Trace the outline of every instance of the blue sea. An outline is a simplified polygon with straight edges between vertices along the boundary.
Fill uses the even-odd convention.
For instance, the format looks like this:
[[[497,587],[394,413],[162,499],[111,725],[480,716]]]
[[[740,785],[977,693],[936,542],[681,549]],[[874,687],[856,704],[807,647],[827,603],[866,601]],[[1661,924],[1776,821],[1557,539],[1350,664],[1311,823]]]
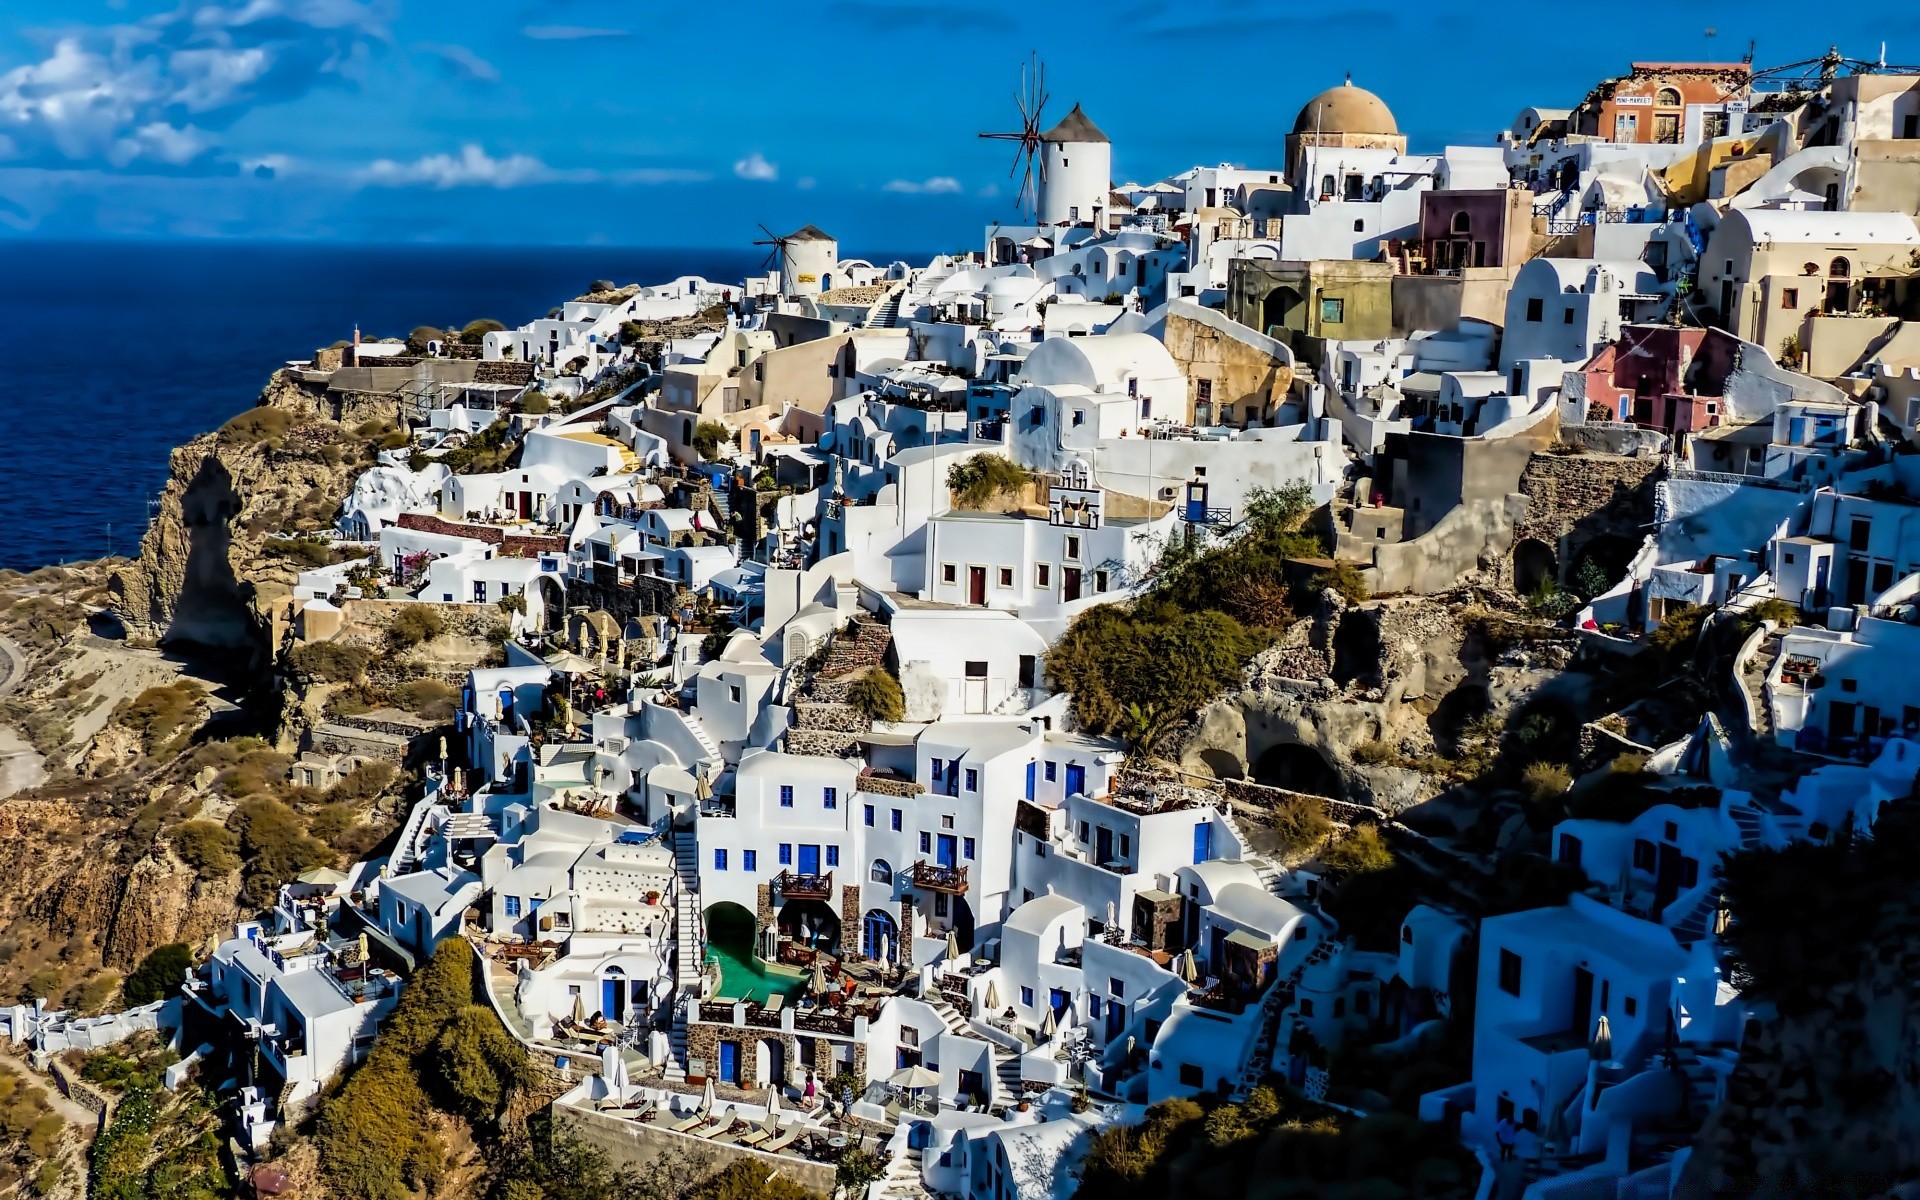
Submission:
[[[0,544],[0,568],[24,569],[111,553],[136,554],[151,499],[164,484],[170,450],[252,404],[272,369],[362,329],[367,336],[401,336],[419,325],[457,326],[484,316],[515,326],[584,291],[596,279],[658,284],[687,273],[733,282],[761,269],[764,253],[749,247],[710,250],[649,248],[386,246],[214,242],[52,243],[0,239],[0,442],[7,460],[0,472],[0,510],[9,516]]]

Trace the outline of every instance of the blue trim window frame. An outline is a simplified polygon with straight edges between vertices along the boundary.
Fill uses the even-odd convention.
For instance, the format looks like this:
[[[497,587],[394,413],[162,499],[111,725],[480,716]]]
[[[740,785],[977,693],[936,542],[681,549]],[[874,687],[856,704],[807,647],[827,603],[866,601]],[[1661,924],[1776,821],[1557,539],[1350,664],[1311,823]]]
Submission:
[[[792,862],[792,843],[779,843],[777,854],[779,864],[783,866],[790,866]]]
[[[923,854],[931,852],[931,834],[925,830],[919,832],[919,852]]]
[[[757,871],[757,851],[753,849],[745,849],[742,853],[742,868],[749,873]]]
[[[724,871],[728,869],[728,850],[721,848],[716,848],[713,853],[713,865],[715,871]]]
[[[1098,995],[1089,993],[1088,998],[1088,1019],[1098,1019],[1101,1015],[1102,1000]]]
[[[944,774],[944,760],[936,757],[930,760],[931,783],[937,787],[943,780]]]
[[[829,845],[825,847],[825,859],[827,867],[838,867],[840,859],[839,847],[836,845]]]
[[[876,823],[876,807],[871,804],[864,805],[863,818],[864,825],[867,827],[874,827]]]
[[[779,792],[779,803],[781,808],[789,808],[793,807],[793,787],[790,785],[781,785]]]
[[[962,840],[962,849],[963,857],[968,860],[973,860],[976,856],[976,840],[972,837],[964,837]]]
[[[503,900],[503,910],[506,917],[511,918],[519,918],[522,914],[522,898],[517,896],[505,896]]]
[[[823,789],[823,805],[825,809],[832,810],[837,809],[837,788],[833,787],[827,787]]]
[[[1057,781],[1057,762],[1050,760],[1044,761],[1044,777],[1045,781],[1051,783]]]
[[[1115,977],[1110,977],[1109,982],[1109,992],[1115,999],[1124,998],[1125,994],[1125,985],[1122,979]]]
[[[890,822],[890,829],[897,832],[903,830],[903,811],[898,808],[891,809]]]
[[[1029,1009],[1033,1007],[1034,1003],[1034,992],[1031,987],[1023,986],[1020,989],[1020,1002],[1022,1006]]]
[[[978,769],[968,768],[964,772],[964,789],[969,792],[978,791]]]

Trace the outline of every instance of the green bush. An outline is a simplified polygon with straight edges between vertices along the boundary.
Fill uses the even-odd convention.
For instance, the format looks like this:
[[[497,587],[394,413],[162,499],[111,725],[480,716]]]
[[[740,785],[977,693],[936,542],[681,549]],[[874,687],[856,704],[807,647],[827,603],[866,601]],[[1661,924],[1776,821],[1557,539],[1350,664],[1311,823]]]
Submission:
[[[1773,596],[1754,605],[1745,612],[1744,617],[1751,627],[1769,621],[1783,629],[1792,627],[1799,622],[1799,610],[1789,602]]]
[[[790,1178],[775,1171],[758,1162],[741,1160],[734,1162],[698,1184],[687,1193],[686,1200],[824,1200],[820,1196]],[[848,1197],[865,1196],[863,1189],[839,1193]],[[856,1164],[850,1177],[856,1177],[864,1164]],[[853,1151],[847,1157],[861,1152]]]
[[[1019,497],[1032,478],[1031,473],[1000,454],[982,453],[950,466],[946,481],[957,505],[966,508],[978,508],[999,496]]]
[[[388,628],[387,637],[389,644],[400,650],[410,649],[431,641],[445,633],[445,620],[434,607],[424,604],[413,604],[400,609],[394,616]]]
[[[1331,875],[1341,878],[1387,871],[1395,865],[1396,857],[1386,845],[1376,824],[1362,824],[1354,828],[1321,855],[1321,861]]]
[[[1326,813],[1324,802],[1309,796],[1298,795],[1285,798],[1272,805],[1273,827],[1284,850],[1295,854],[1304,853],[1319,847],[1333,831],[1334,825]]]
[[[420,326],[411,331],[406,342],[406,348],[412,355],[424,355],[429,351],[429,342],[436,341],[446,342],[452,340],[449,331],[429,326]]]
[[[733,435],[723,423],[709,420],[702,420],[697,423],[692,436],[692,448],[705,460],[712,461],[716,459],[722,446],[732,444]]]
[[[459,690],[438,679],[415,679],[402,684],[393,690],[394,701],[400,708],[432,721],[450,721],[455,713],[459,698]]]
[[[1361,603],[1370,598],[1370,591],[1360,570],[1355,564],[1338,560],[1333,568],[1314,576],[1313,585],[1315,592],[1332,590],[1350,603]]]
[[[520,407],[521,412],[528,415],[544,415],[550,413],[552,409],[551,399],[542,393],[528,393],[521,402]]]
[[[863,673],[850,684],[847,691],[846,702],[870,720],[894,722],[903,720],[905,716],[904,695],[899,681],[882,668],[876,666]]]
[[[372,653],[363,647],[336,642],[313,642],[295,647],[288,655],[288,664],[293,673],[306,682],[348,683],[360,678],[372,661]]]
[[[114,722],[138,733],[146,754],[156,758],[170,758],[184,749],[188,740],[198,726],[202,710],[202,693],[195,684],[179,681],[171,684],[156,685],[119,704],[112,715]]]
[[[310,835],[299,815],[278,800],[262,797],[245,802],[236,809],[230,821],[238,834],[245,868],[241,898],[255,907],[266,907],[276,899],[279,887],[309,868],[332,865],[336,854],[330,847]]]
[[[398,776],[398,770],[392,764],[384,762],[367,762],[355,767],[330,788],[327,793],[328,802],[336,804],[349,804],[369,800],[386,792]]]
[[[198,879],[209,880],[224,877],[240,866],[238,839],[221,824],[205,820],[188,820],[174,827],[169,836],[174,853],[195,870]]]
[[[1536,762],[1527,766],[1522,773],[1522,788],[1528,800],[1537,806],[1544,807],[1556,804],[1572,787],[1573,779],[1568,767],[1558,763]]]
[[[254,445],[283,437],[292,427],[295,419],[292,413],[282,409],[263,406],[247,410],[233,417],[218,430],[216,436],[221,443],[232,445]]]
[[[1137,724],[1136,716],[1184,719],[1225,690],[1238,685],[1244,663],[1264,643],[1232,617],[1219,611],[1183,612],[1168,603],[1146,603],[1133,606],[1099,605],[1080,614],[1047,655],[1046,674],[1057,686],[1071,694],[1074,714],[1086,730],[1096,734],[1119,733]]]
[[[177,994],[181,990],[184,973],[194,966],[192,950],[185,943],[171,943],[157,948],[147,955],[121,986],[122,996],[129,1005],[142,1005]]]
[[[486,333],[502,331],[506,328],[500,321],[483,318],[470,321],[460,330],[460,340],[466,345],[480,345],[484,340]]]
[[[269,538],[262,546],[262,551],[266,556],[286,559],[305,569],[313,569],[329,565],[336,561],[334,546],[320,538]]]
[[[1354,745],[1350,753],[1352,761],[1365,765],[1380,765],[1398,762],[1401,756],[1394,746],[1380,739],[1371,739]]]

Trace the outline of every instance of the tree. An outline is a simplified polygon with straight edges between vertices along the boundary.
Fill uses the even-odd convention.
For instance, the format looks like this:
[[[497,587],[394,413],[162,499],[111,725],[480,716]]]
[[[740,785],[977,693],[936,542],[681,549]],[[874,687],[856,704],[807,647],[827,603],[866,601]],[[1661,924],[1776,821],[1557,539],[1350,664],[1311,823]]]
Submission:
[[[1315,591],[1333,590],[1350,603],[1361,603],[1370,598],[1370,590],[1359,568],[1349,562],[1339,561],[1329,570],[1316,575],[1313,581]]]
[[[461,329],[460,341],[468,345],[478,345],[482,343],[487,333],[503,331],[506,327],[497,320],[483,318],[471,321]]]
[[[445,633],[445,622],[437,610],[426,604],[411,604],[401,609],[394,615],[387,632],[388,641],[397,649],[410,649],[435,639]]]
[[[420,326],[412,330],[406,341],[406,347],[409,353],[417,356],[428,354],[430,342],[446,342],[452,339],[447,330],[429,326]]]
[[[1232,617],[1220,611],[1184,612],[1167,603],[1148,603],[1131,607],[1100,605],[1079,615],[1047,655],[1047,676],[1072,695],[1075,717],[1091,732],[1104,734],[1126,732],[1137,708],[1146,729],[1168,729],[1238,682],[1244,664],[1261,642]]]
[[[819,1195],[761,1162],[739,1160],[701,1182],[689,1195],[689,1200],[823,1200]]]
[[[732,444],[733,436],[724,424],[709,420],[702,420],[697,423],[693,432],[692,447],[705,460],[712,461],[717,458],[721,446]]]
[[[217,879],[230,873],[241,865],[238,839],[222,825],[208,820],[190,820],[175,826],[169,836],[174,853],[195,870],[197,876],[203,880]]]
[[[853,1149],[844,1154],[836,1165],[835,1182],[837,1193],[852,1200],[857,1200],[867,1194],[868,1187],[884,1175],[884,1164],[879,1156],[863,1149]]]
[[[998,496],[1019,496],[1032,478],[1030,473],[1002,455],[982,452],[951,466],[947,478],[947,486],[955,495],[955,500],[963,508],[977,508]]]
[[[185,943],[172,943],[159,947],[148,954],[134,971],[128,975],[121,987],[123,999],[130,1005],[142,1005],[177,994],[182,989],[184,973],[194,966],[192,950]]]

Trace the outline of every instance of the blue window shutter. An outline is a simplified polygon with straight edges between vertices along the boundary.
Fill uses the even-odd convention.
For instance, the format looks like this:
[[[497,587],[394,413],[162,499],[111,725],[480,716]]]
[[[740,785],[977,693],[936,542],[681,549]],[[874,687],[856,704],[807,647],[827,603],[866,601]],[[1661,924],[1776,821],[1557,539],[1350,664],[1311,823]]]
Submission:
[[[825,848],[826,860],[827,867],[837,867],[839,864],[839,847],[835,845],[830,845]]]
[[[789,843],[781,843],[778,847],[778,860],[780,865],[790,865],[792,858],[792,845]]]
[[[728,853],[726,849],[715,849],[713,855],[714,865],[714,869],[718,871],[723,871],[727,869]]]

